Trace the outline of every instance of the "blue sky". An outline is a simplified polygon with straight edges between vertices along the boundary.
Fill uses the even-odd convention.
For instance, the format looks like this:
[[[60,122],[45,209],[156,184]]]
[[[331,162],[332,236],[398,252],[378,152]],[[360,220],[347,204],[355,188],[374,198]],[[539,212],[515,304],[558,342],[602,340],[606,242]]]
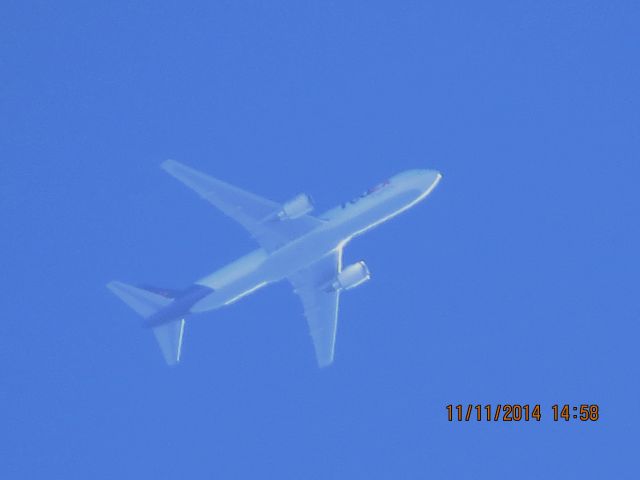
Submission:
[[[0,473],[3,478],[521,478],[638,478],[637,431],[640,422],[638,340],[640,331],[638,225],[640,39],[638,2],[152,2],[112,3],[7,1],[0,9],[0,187],[2,315]],[[112,279],[180,288],[255,247],[248,234],[158,169],[170,157],[279,202],[303,191],[311,194],[322,211],[409,167],[443,171],[444,180],[427,202],[349,245],[344,261],[367,260],[373,281],[342,296],[335,366],[318,371],[299,302],[286,284],[274,285],[229,308],[194,319],[187,327],[183,365],[168,370],[149,332],[139,328],[139,318],[104,287]],[[541,403],[544,417],[540,423],[448,423],[447,403]],[[552,422],[551,404],[599,403],[602,417],[598,423]]]

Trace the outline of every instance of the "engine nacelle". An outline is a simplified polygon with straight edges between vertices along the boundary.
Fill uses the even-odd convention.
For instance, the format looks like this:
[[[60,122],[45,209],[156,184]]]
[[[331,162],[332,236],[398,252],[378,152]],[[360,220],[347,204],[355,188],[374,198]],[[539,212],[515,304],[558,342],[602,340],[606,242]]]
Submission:
[[[371,278],[371,276],[368,268],[364,261],[360,261],[345,268],[339,273],[331,284],[331,288],[334,290],[347,290],[360,285]]]
[[[294,219],[298,218],[312,211],[314,207],[311,198],[306,194],[300,194],[295,197],[284,204],[281,211],[277,214],[281,220]]]

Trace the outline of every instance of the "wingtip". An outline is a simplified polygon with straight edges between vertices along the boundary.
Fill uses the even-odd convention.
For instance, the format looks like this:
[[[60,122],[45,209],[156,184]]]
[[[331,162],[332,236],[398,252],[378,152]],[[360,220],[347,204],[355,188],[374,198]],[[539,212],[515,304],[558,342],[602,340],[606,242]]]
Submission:
[[[168,170],[173,166],[174,166],[179,163],[178,162],[172,159],[166,159],[160,164],[160,168],[161,168],[166,171],[170,171]]]
[[[317,359],[318,367],[320,369],[324,369],[331,366],[334,362],[334,358],[333,357],[329,359]]]

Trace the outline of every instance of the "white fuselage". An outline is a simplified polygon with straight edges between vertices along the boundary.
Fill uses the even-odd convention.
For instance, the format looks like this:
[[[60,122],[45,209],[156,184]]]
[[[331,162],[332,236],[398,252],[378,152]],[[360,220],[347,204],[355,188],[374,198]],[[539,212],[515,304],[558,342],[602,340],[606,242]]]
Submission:
[[[386,221],[414,205],[428,195],[442,177],[438,172],[427,170],[411,170],[395,176],[352,201],[328,211],[319,217],[324,223],[312,231],[272,252],[261,249],[257,249],[196,282],[214,291],[193,305],[190,311],[194,313],[215,309],[232,303],[266,285],[287,278],[345,244],[354,237]]]

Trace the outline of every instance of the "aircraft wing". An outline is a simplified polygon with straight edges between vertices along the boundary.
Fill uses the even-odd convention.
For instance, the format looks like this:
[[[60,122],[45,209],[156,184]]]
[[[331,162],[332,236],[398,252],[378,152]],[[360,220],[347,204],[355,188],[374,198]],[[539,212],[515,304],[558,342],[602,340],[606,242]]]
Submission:
[[[327,290],[326,286],[341,271],[342,257],[342,249],[337,249],[305,269],[289,277],[289,281],[293,285],[295,293],[299,295],[302,301],[305,314],[314,346],[318,363],[320,367],[328,366],[333,362],[334,354],[339,298],[339,290]]]
[[[294,219],[280,220],[277,216],[283,205],[245,191],[190,168],[173,160],[166,160],[160,167],[179,180],[209,202],[247,229],[263,248],[268,251],[272,251],[295,238],[301,236],[322,224],[322,220],[307,215]]]

